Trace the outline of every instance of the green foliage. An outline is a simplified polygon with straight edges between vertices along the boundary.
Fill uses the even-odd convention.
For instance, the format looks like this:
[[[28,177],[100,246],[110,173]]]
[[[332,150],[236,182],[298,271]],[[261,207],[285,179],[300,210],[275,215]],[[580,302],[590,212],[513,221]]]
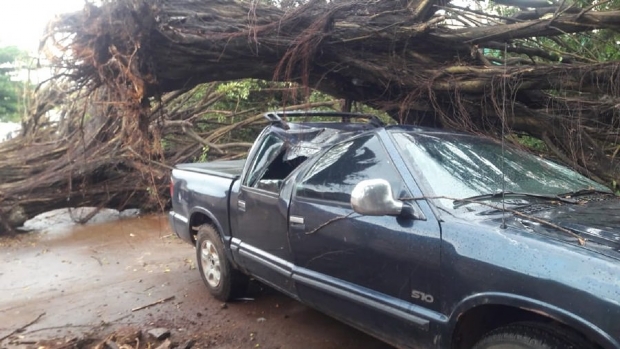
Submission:
[[[620,33],[608,29],[585,32],[567,34],[551,37],[540,37],[522,40],[515,40],[514,43],[532,47],[537,47],[561,57],[571,55],[586,61],[597,62],[605,61],[620,60]],[[486,11],[509,18],[520,10],[515,7],[507,7],[490,2]],[[620,8],[620,0],[601,1],[601,5],[592,8],[591,11],[605,11]],[[566,5],[571,5],[583,8],[589,8],[592,4],[592,0],[573,0],[566,2]],[[492,56],[499,58],[503,56],[503,52],[495,50],[485,50],[485,55]],[[533,60],[541,60],[534,56]],[[531,57],[521,56],[528,59]],[[561,63],[561,59],[556,63]]]
[[[16,47],[14,46],[8,46],[6,47],[0,47],[0,64],[8,63],[12,63],[16,60],[20,58],[24,58],[25,54]]]
[[[620,196],[620,182],[619,184],[616,180],[612,180],[611,185],[610,187],[615,194],[615,195]]]
[[[620,34],[609,30],[599,30],[585,33],[566,34],[555,38],[538,38],[533,42],[538,46],[544,49],[561,56],[568,55],[573,55],[584,60],[595,62],[611,61],[620,59]]]
[[[216,89],[217,92],[225,94],[227,98],[239,101],[242,100],[247,100],[249,96],[252,89],[258,87],[254,80],[249,79],[247,80],[232,81],[219,84]]]
[[[208,153],[209,147],[205,146],[202,149],[201,153],[197,160],[199,162],[207,162],[208,160]]]
[[[160,140],[160,144],[162,151],[166,152],[166,151],[170,150],[171,146],[171,144],[170,140],[166,139],[167,138],[163,138]]]
[[[537,138],[527,135],[518,135],[515,134],[508,136],[508,138],[536,152],[546,152],[547,148],[546,144],[541,140]]]
[[[381,121],[388,125],[396,124],[396,121],[385,112],[380,110],[375,109],[365,104],[353,102],[352,112],[356,112],[364,114],[369,114],[377,116]]]
[[[267,111],[277,110],[294,105],[301,105],[334,101],[334,97],[324,93],[304,88],[295,83],[287,82],[277,82],[253,79],[242,80],[205,84],[198,86],[188,93],[188,97],[177,102],[178,106],[169,106],[170,110],[178,107],[177,112],[181,113],[185,110],[201,105],[208,105],[208,108],[200,108],[200,114],[192,116],[196,125],[195,131],[200,134],[205,135],[214,130],[223,126],[234,124]],[[239,142],[252,143],[266,124],[263,120],[237,128],[216,141],[219,143],[226,143]],[[395,123],[386,113],[378,111],[360,103],[353,103],[352,111],[361,113],[378,115],[386,124]],[[210,160],[209,147],[203,147],[195,158],[195,161],[203,162]],[[168,151],[174,142],[163,139],[161,145],[164,151]],[[316,110],[333,110],[331,106],[312,107]]]
[[[23,83],[15,81],[12,78],[16,71],[15,64],[19,59],[24,59],[25,54],[15,47],[0,47],[0,121],[19,121],[21,108],[20,103],[20,93],[24,86]]]

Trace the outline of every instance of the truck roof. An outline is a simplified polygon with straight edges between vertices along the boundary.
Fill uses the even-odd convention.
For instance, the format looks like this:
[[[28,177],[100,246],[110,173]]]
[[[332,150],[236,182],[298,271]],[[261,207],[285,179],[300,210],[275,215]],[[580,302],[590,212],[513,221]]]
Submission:
[[[270,112],[263,114],[272,124],[264,131],[276,136],[284,141],[283,147],[285,152],[283,157],[283,161],[289,161],[299,157],[310,157],[324,148],[359,134],[375,129],[381,128],[386,125],[377,117],[373,115],[354,113],[323,111],[287,111],[285,112]],[[289,122],[289,119],[310,119],[320,118],[320,121]],[[336,122],[324,121],[331,118],[340,119]],[[352,120],[366,120],[366,122],[352,122]]]
[[[340,122],[303,122],[304,125],[324,125],[336,129],[345,129],[362,127],[363,128],[376,128],[386,126],[376,115],[357,113],[329,111],[272,111],[264,114],[265,118],[270,121],[272,125],[278,126],[284,129],[289,129],[291,124],[289,124],[288,119],[293,118],[305,118],[305,119],[318,117],[323,118],[333,118],[340,119]],[[367,123],[352,123],[351,119],[358,119],[367,120]]]

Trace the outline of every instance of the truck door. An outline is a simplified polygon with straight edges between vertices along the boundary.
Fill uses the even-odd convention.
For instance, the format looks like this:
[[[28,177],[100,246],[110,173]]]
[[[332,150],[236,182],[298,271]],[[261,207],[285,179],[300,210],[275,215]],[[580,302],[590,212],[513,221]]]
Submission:
[[[325,153],[301,175],[291,201],[289,224],[291,245],[296,267],[293,278],[300,298],[326,312],[383,337],[402,338],[402,333],[409,333],[412,337],[406,345],[412,348],[429,340],[429,314],[439,306],[435,301],[439,291],[440,237],[437,220],[416,220],[387,216],[363,216],[354,212],[350,205],[350,194],[355,185],[364,179],[383,178],[390,182],[395,198],[411,197],[409,188],[393,164],[377,134],[363,136],[335,145]]]
[[[292,268],[290,251],[287,235],[288,224],[287,219],[288,203],[280,199],[279,194],[282,181],[292,170],[293,165],[283,161],[284,147],[284,141],[276,135],[267,133],[264,137],[260,138],[250,155],[250,161],[247,165],[236,196],[231,196],[231,211],[236,211],[235,215],[231,217],[233,221],[231,247],[236,260],[256,277],[282,291],[290,293],[292,283],[290,278]]]

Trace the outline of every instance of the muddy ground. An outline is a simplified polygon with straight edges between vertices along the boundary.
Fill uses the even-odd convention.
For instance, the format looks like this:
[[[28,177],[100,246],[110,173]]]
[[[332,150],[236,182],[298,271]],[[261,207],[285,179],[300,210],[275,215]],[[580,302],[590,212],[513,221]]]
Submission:
[[[114,332],[131,327],[145,331],[155,327],[170,329],[172,344],[181,344],[195,338],[194,348],[321,348],[389,349],[387,345],[257,283],[252,286],[249,298],[224,305],[209,296],[197,272],[194,249],[174,236],[168,227],[165,216],[153,216],[113,219],[119,215],[108,214],[88,225],[78,226],[69,224],[66,213],[39,221],[34,227],[45,230],[9,237],[0,237],[0,339],[34,321],[22,331],[0,341],[0,348],[36,348],[45,339],[95,338],[99,340]],[[134,309],[165,299],[170,300],[139,310]]]

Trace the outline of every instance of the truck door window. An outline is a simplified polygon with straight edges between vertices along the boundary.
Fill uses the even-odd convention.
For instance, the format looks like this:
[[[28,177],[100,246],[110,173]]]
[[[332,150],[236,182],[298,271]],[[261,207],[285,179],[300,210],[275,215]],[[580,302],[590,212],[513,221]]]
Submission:
[[[335,145],[320,158],[312,167],[298,186],[296,190],[296,196],[305,198],[335,201],[349,205],[351,192],[356,184],[363,180],[377,178],[382,178],[388,180],[392,187],[393,195],[397,198],[409,195],[400,175],[393,165],[387,153],[376,135],[361,137]]]
[[[263,141],[249,169],[248,174],[245,179],[243,184],[247,186],[254,187],[267,170],[269,165],[278,155],[282,150],[283,140],[273,135],[268,135]]]
[[[269,135],[264,140],[259,149],[243,184],[246,186],[253,187],[272,192],[279,192],[282,182],[297,166],[303,162],[306,158],[301,156],[288,161],[284,161],[285,147],[285,142],[281,139],[273,135]]]

